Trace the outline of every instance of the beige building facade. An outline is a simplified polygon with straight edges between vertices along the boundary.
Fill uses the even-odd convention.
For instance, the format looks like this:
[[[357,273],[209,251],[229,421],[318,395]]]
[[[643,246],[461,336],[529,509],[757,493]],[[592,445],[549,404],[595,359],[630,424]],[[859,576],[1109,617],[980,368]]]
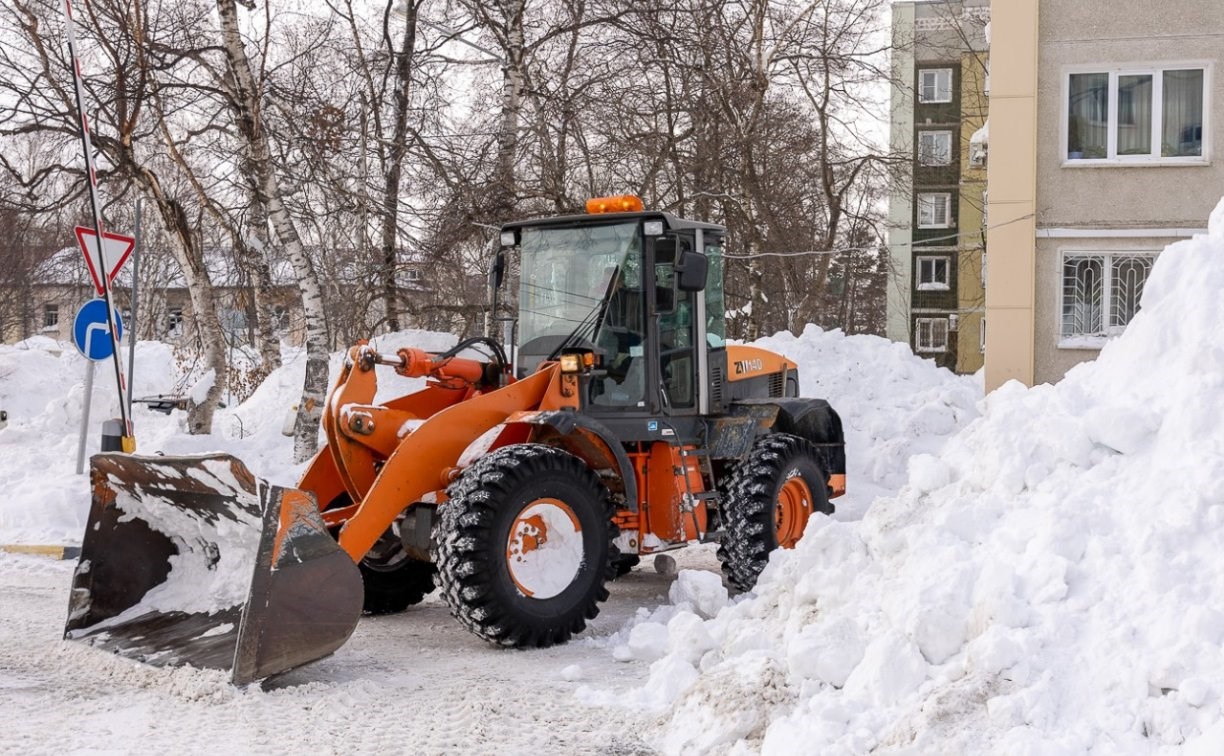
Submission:
[[[990,121],[987,228],[989,256],[986,302],[986,383],[988,391],[1013,378],[1029,385],[1057,381],[1074,365],[1094,358],[1106,341],[1122,332],[1138,310],[1144,284],[1157,255],[1168,243],[1200,232],[1224,190],[1224,169],[1216,153],[1224,136],[1224,84],[1219,67],[1224,59],[1224,7],[1216,0],[1189,0],[1168,5],[1136,0],[996,0],[992,10]]]

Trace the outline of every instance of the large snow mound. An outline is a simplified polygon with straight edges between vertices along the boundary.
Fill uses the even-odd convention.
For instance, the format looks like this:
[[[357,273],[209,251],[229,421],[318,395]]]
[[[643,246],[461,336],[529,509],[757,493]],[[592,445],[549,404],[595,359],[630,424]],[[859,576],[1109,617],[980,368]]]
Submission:
[[[841,330],[825,331],[810,324],[798,338],[787,331],[752,344],[784,355],[799,365],[800,395],[827,399],[842,419],[846,442],[849,496],[836,501],[838,519],[859,519],[868,505],[880,495],[895,493],[906,480],[908,460],[914,455],[937,452],[950,436],[978,416],[977,403],[983,396],[980,377],[958,376],[929,360],[916,357],[908,345],[869,335],[846,336]]]
[[[1007,385],[985,398],[983,414],[937,453],[912,459],[910,479],[897,496],[874,502],[861,523],[819,520],[794,550],[774,557],[753,594],[705,621],[686,603],[671,608],[648,685],[619,699],[659,709],[666,715],[657,743],[665,752],[1078,754],[1085,753],[1224,753],[1224,323],[1224,205],[1223,201],[1212,215],[1208,235],[1173,244],[1162,253],[1146,286],[1141,311],[1121,336],[1055,386]]]

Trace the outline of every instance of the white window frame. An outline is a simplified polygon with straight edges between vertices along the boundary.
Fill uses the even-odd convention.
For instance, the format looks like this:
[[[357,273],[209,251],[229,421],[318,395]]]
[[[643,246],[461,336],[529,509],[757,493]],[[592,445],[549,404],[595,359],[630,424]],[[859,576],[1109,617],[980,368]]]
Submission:
[[[44,303],[42,310],[42,316],[43,322],[41,331],[58,331],[60,322],[59,317],[59,303]],[[54,322],[49,324],[48,320],[53,314]]]
[[[419,282],[422,278],[420,269],[415,268],[405,268],[405,280],[409,282]]]
[[[949,321],[947,317],[936,317],[934,318],[916,318],[914,328],[914,348],[916,353],[946,353],[948,349]],[[942,343],[937,343],[938,327],[942,327]]]
[[[980,319],[979,342],[979,351],[984,354],[986,350],[986,317],[984,316]]]
[[[953,69],[949,67],[924,67],[918,69],[918,84],[917,99],[920,104],[942,104],[951,103],[953,99]],[[932,74],[935,78],[933,85],[934,97],[930,99],[924,98],[925,86],[924,78],[928,74]],[[947,75],[946,99],[939,98],[939,77],[942,73]]]
[[[1111,339],[1116,337],[1125,331],[1126,326],[1111,326],[1113,311],[1113,259],[1120,257],[1148,257],[1154,265],[1159,249],[1090,249],[1078,248],[1060,250],[1057,277],[1058,295],[1056,305],[1055,324],[1059,349],[1100,349]],[[1100,333],[1063,335],[1063,317],[1066,301],[1065,268],[1068,258],[1099,257],[1102,261],[1101,294],[1102,300],[1100,318],[1102,328]]]
[[[928,256],[924,255],[916,258],[915,268],[917,272],[917,291],[946,291],[950,289],[951,264],[951,256],[937,255]],[[937,262],[944,262],[944,280],[940,281],[936,279]],[[923,269],[926,264],[930,264],[931,276],[932,281],[924,281]]]
[[[1163,61],[1067,66],[1063,67],[1060,101],[1060,141],[1061,163],[1063,167],[1144,167],[1167,166],[1210,166],[1212,153],[1211,126],[1213,79],[1213,64],[1209,61]],[[1163,157],[1160,153],[1163,128],[1163,72],[1188,69],[1203,69],[1203,95],[1202,152],[1201,156]],[[1069,158],[1070,76],[1084,73],[1109,74],[1108,92],[1107,149],[1105,158]],[[1118,82],[1119,76],[1148,75],[1153,76],[1152,91],[1152,153],[1148,155],[1117,155],[1118,100]]]
[[[917,196],[917,228],[922,229],[946,229],[952,227],[952,196],[950,192],[920,192]],[[941,198],[944,206],[945,222],[941,223],[936,222],[935,213],[932,213],[931,222],[923,222],[924,198],[930,198],[934,199]]]
[[[945,129],[923,129],[918,131],[918,152],[917,157],[919,165],[927,167],[951,166],[955,155],[953,148],[953,131]],[[946,150],[941,154],[946,155],[946,160],[939,162],[927,159],[926,156],[939,153],[923,151],[923,137],[929,137],[933,139],[939,137],[946,139]]]

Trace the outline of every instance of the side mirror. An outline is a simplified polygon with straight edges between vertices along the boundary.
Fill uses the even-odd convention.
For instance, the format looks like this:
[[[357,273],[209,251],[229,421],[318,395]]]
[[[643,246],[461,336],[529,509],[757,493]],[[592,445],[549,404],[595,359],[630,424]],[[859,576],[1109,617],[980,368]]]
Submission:
[[[681,253],[675,267],[678,290],[688,292],[695,292],[702,291],[706,287],[708,271],[708,259],[703,253],[685,249]]]
[[[495,257],[490,273],[490,287],[495,290],[500,288],[504,278],[506,264],[505,249],[499,249]]]

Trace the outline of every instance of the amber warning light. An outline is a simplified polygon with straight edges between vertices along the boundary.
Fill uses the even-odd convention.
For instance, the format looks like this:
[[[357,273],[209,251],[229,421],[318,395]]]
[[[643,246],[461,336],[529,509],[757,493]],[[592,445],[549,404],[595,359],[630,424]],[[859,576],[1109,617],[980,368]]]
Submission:
[[[586,200],[586,211],[590,214],[595,214],[617,212],[639,212],[644,210],[643,202],[639,197],[631,195],[622,195],[618,196],[593,198]]]

